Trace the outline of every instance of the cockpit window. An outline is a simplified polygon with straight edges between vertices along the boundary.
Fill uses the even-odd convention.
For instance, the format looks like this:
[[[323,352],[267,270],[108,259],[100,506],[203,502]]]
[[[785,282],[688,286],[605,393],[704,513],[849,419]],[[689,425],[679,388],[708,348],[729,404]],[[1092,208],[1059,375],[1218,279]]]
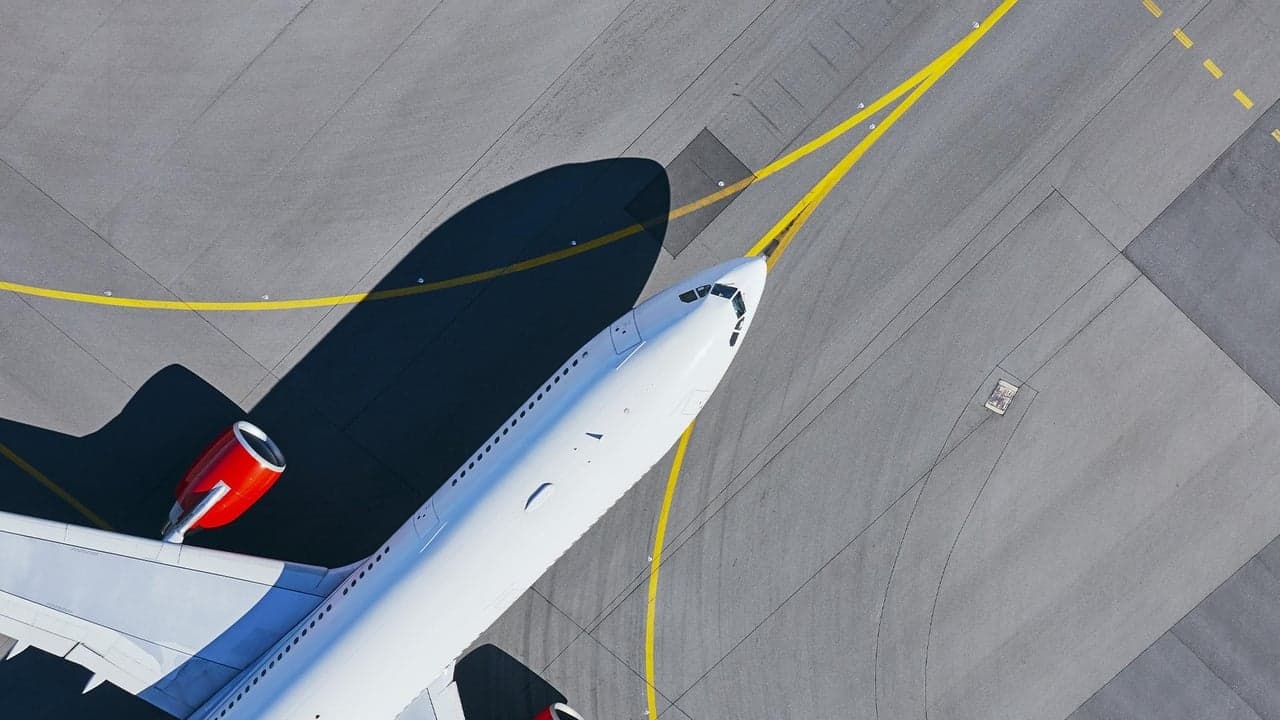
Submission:
[[[740,318],[744,317],[746,313],[746,306],[739,289],[724,284],[716,283],[710,287],[710,293],[719,297],[730,299],[737,317]],[[699,296],[705,294],[704,289],[708,286],[704,286],[697,289]],[[687,293],[681,295],[682,300],[688,293]],[[691,302],[691,300],[686,300],[686,302]]]
[[[713,285],[703,285],[679,294],[679,298],[682,302],[691,303],[700,298],[706,297],[712,289]]]

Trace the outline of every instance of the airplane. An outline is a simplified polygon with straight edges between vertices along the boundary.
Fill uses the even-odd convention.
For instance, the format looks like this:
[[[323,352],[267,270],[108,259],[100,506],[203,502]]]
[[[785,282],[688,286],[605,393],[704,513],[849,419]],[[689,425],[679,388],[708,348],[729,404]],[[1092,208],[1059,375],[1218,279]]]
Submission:
[[[674,445],[727,373],[759,305],[767,277],[764,257],[723,262],[649,298],[599,332],[538,387],[404,524],[364,559],[336,570],[184,545],[186,534],[232,522],[262,496],[285,468],[284,454],[260,428],[241,420],[214,442],[182,480],[161,541],[146,539],[0,512],[0,634],[12,639],[5,660],[32,646],[85,667],[93,673],[84,692],[108,681],[176,717],[202,720],[396,718],[426,690],[432,719],[464,720],[452,667],[457,658]],[[539,714],[541,720],[582,720],[570,707],[557,703]]]

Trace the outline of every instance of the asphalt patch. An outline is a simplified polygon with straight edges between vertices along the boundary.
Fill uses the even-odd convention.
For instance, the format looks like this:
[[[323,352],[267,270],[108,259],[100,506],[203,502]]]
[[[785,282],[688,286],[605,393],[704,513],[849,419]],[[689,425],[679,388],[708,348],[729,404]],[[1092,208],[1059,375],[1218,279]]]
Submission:
[[[674,210],[701,199],[751,175],[751,171],[709,130],[704,128],[672,161],[666,168],[666,177],[657,179],[644,188],[626,208],[636,221],[646,225],[655,219],[645,211],[653,207],[667,204],[655,196],[670,191],[669,206]],[[678,255],[729,205],[733,198],[728,198],[680,218],[667,227],[662,246],[674,257]]]
[[[1124,253],[1139,269],[1275,401],[1280,402],[1280,278],[1280,165],[1280,146],[1270,132],[1280,125],[1280,104],[1274,105],[1127,247]]]

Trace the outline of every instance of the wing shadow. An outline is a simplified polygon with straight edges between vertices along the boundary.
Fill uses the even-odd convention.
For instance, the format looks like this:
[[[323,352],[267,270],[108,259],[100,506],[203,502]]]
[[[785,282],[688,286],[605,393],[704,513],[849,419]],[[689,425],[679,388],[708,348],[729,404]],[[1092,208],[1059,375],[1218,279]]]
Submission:
[[[76,437],[9,420],[0,420],[0,440],[121,532],[157,538],[178,480],[208,442],[235,420],[247,417],[271,434],[288,457],[288,470],[268,495],[231,527],[191,536],[192,544],[333,567],[358,559],[392,533],[509,412],[582,343],[635,304],[661,249],[670,199],[664,168],[649,159],[625,158],[556,166],[482,197],[434,229],[385,275],[374,290],[403,288],[496,268],[568,248],[647,219],[644,230],[565,259],[479,282],[334,311],[331,329],[248,412],[183,366],[168,366],[147,381],[114,419],[88,436]],[[0,698],[21,717],[168,717],[112,687],[78,695],[88,671],[37,653],[25,653],[1,666]],[[5,461],[3,510],[86,525],[80,512]]]

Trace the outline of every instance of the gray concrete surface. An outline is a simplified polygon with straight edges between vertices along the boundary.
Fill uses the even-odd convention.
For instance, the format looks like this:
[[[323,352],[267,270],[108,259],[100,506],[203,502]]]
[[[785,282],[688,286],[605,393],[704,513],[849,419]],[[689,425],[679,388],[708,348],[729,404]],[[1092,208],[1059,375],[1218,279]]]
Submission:
[[[1280,125],[1280,105],[1274,105],[1126,248],[1126,254],[1146,275],[1275,400],[1280,398],[1280,327],[1276,322],[1280,309],[1280,202],[1280,154],[1271,132]]]
[[[1280,532],[1280,409],[1266,392],[1277,348],[1266,276],[1280,145],[1268,136],[1280,87],[1280,15],[1274,5],[1243,0],[1166,0],[1157,19],[1137,1],[1022,2],[882,138],[817,211],[778,265],[761,313],[730,377],[698,421],[672,506],[656,610],[654,683],[660,716],[696,720],[746,716],[924,718],[1104,718],[1175,712],[1183,697],[1227,718],[1263,708],[1272,656],[1239,627],[1272,628],[1258,551]],[[302,297],[365,290],[456,252],[432,233],[470,205],[553,166],[633,155],[669,166],[673,199],[703,181],[677,158],[705,129],[752,170],[841,121],[953,44],[994,6],[993,0],[446,3],[261,2],[219,7],[121,2],[9,3],[0,19],[0,279],[84,292],[195,300]],[[458,347],[434,328],[478,320],[488,289],[442,297],[427,319],[387,306],[262,313],[153,313],[6,294],[0,301],[0,441],[21,452],[31,436],[90,467],[119,461],[100,429],[144,404],[179,442],[159,452],[176,472],[213,411],[156,401],[155,378],[176,363],[207,385],[221,412],[268,413],[308,432],[315,448],[340,447],[344,462],[279,490],[309,509],[266,502],[245,525],[200,542],[312,561],[345,562],[429,489],[455,438],[430,398]],[[499,647],[593,718],[645,717],[644,637],[649,554],[669,463],[650,473],[475,645]],[[645,294],[703,265],[743,252],[868,130],[862,128],[670,234],[687,247],[652,261]],[[107,687],[80,698],[83,672],[32,652],[0,668],[5,717],[155,717],[153,710]],[[167,502],[164,481],[104,490],[85,471],[52,477],[113,523],[142,532]],[[493,259],[585,230],[582,207],[569,202],[507,245],[490,237]],[[76,515],[15,467],[0,463],[9,508],[71,519]],[[1173,625],[1247,561],[1248,587]],[[980,408],[998,378],[1023,386],[1003,418]],[[506,412],[476,372],[476,417]],[[1108,681],[1125,667],[1182,695]],[[394,420],[436,413],[434,431],[418,436]],[[591,219],[627,224],[625,201]],[[1199,64],[1211,55],[1226,73],[1215,82]],[[1186,50],[1170,34],[1178,26],[1196,41]],[[1249,111],[1230,96],[1237,86],[1254,99]],[[540,274],[521,291],[550,293]]]
[[[1280,540],[1275,540],[1244,565],[1070,716],[1074,720],[1107,720],[1111,718],[1177,718],[1230,717],[1266,719],[1280,717],[1280,692],[1275,681],[1276,669],[1280,664],[1280,621],[1276,601],[1280,586],[1276,560],[1280,553]]]

